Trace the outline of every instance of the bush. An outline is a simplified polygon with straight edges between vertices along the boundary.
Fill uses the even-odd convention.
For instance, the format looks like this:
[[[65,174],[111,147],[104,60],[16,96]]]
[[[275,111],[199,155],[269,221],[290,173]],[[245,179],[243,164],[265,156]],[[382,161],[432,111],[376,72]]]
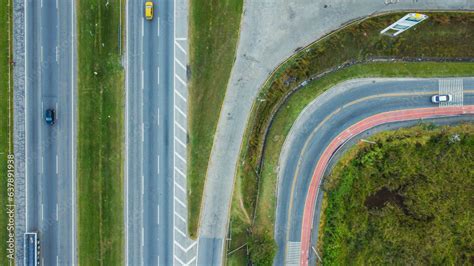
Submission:
[[[250,257],[252,264],[257,265],[273,265],[273,259],[275,255],[276,251],[276,244],[272,238],[269,234],[253,234],[251,240],[250,238],[249,245]]]

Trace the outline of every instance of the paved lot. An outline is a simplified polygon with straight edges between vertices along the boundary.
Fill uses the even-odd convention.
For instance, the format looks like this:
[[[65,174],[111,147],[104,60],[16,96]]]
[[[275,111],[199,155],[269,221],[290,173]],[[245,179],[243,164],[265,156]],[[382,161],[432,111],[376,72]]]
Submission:
[[[199,231],[200,239],[206,239],[205,243],[213,243],[207,247],[200,245],[199,253],[211,250],[218,254],[222,253],[223,245],[228,223],[229,209],[236,164],[243,134],[252,103],[265,80],[272,71],[298,48],[303,47],[311,42],[336,29],[346,22],[372,14],[391,10],[454,9],[474,9],[474,2],[467,0],[458,0],[448,1],[440,0],[420,1],[402,0],[395,4],[386,5],[384,0],[361,0],[357,1],[345,0],[324,1],[304,0],[265,0],[261,1],[245,1],[241,32],[236,58],[220,117],[210,159],[204,195]],[[221,256],[217,255],[213,264],[221,264]],[[217,241],[207,241],[213,238]]]

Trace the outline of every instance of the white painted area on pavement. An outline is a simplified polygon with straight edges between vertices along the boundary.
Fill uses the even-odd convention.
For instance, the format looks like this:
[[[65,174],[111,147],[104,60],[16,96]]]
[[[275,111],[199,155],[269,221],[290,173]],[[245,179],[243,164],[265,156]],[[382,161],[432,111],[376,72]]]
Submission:
[[[185,119],[187,117],[185,113],[176,105],[175,104],[175,108]]]
[[[452,100],[449,102],[443,102],[439,104],[440,107],[459,106],[463,106],[463,94],[464,96],[463,87],[463,79],[440,79],[439,82],[439,94],[442,95],[448,94],[452,96]]]
[[[178,41],[175,41],[176,46],[186,55],[187,53],[184,48],[180,45]]]
[[[185,86],[187,86],[186,82],[181,79],[178,75],[175,75],[176,79]],[[178,90],[176,90],[176,94],[177,92],[181,98],[186,102],[186,98],[185,100],[184,96],[181,95]]]
[[[182,64],[184,63],[180,63],[182,62],[177,58],[175,58],[176,62],[176,64],[177,62],[179,66],[185,70],[186,70],[186,67]]]
[[[175,125],[181,130],[185,133],[186,133],[186,129],[182,126],[176,121],[175,120]]]
[[[286,263],[284,264],[289,265],[299,265],[300,261],[301,249],[301,243],[299,242],[290,242],[290,240],[287,244],[287,248]]]

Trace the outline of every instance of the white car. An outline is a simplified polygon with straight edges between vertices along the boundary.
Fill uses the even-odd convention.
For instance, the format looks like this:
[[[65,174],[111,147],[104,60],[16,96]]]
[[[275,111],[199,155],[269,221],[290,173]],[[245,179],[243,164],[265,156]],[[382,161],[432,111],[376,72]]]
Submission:
[[[431,97],[431,101],[434,103],[449,102],[452,100],[452,95],[448,94],[444,95],[434,95]]]

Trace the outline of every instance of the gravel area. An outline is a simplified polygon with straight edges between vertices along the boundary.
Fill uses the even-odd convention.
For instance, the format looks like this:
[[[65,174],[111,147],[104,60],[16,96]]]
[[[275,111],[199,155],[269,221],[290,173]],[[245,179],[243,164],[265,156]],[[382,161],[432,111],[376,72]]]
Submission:
[[[23,235],[25,231],[25,125],[25,110],[24,106],[25,76],[25,45],[24,38],[25,34],[24,23],[24,0],[13,0],[13,55],[15,64],[13,73],[14,79],[14,146],[16,178],[15,179],[15,200],[16,214],[15,218],[16,228],[16,265],[23,265]]]

